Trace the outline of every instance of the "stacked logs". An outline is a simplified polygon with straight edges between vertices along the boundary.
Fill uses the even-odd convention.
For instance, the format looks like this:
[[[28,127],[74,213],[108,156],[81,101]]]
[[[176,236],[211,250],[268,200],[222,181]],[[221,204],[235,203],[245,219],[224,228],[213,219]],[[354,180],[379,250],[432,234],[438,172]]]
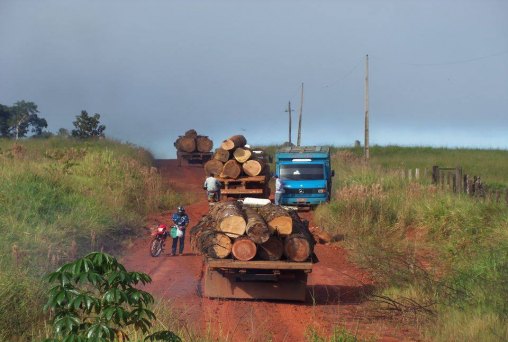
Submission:
[[[205,173],[208,175],[214,175],[226,178],[237,179],[242,176],[258,176],[263,174],[266,172],[267,168],[263,159],[247,147],[247,139],[242,135],[235,135],[223,141],[220,147],[216,149],[212,159],[204,165]]]
[[[184,135],[179,137],[174,143],[174,145],[179,152],[188,152],[186,153],[199,152],[205,153],[211,151],[213,147],[213,143],[211,139],[208,138],[208,136],[198,135],[194,129],[186,131]]]
[[[295,262],[302,262],[308,260],[312,254],[315,242],[308,228],[308,223],[301,220],[295,211],[288,211],[281,207],[271,203],[259,208],[254,208],[242,206],[241,202],[232,201],[218,203],[210,209],[208,213],[190,230],[191,245],[194,251],[209,257],[222,259],[230,257],[242,261],[257,260],[279,260],[283,258]]]

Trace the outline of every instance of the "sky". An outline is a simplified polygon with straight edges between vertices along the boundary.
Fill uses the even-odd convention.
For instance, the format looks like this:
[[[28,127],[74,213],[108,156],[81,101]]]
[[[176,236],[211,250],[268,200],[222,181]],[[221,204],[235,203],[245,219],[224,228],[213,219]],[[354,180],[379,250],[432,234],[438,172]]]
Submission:
[[[330,144],[351,147],[356,139],[363,142],[365,58],[369,54],[369,93],[370,143],[381,145],[508,148],[508,0],[347,1],[251,0],[178,1],[88,0],[0,0],[0,104],[11,105],[20,100],[34,101],[54,133],[60,128],[73,129],[72,123],[82,110],[100,114],[107,136],[148,148],[159,158],[175,157],[173,141],[191,127],[213,139],[215,147],[232,134],[244,134],[251,145],[279,144],[288,140],[288,100],[293,104],[293,137],[295,142],[302,81],[304,85],[302,145]]]

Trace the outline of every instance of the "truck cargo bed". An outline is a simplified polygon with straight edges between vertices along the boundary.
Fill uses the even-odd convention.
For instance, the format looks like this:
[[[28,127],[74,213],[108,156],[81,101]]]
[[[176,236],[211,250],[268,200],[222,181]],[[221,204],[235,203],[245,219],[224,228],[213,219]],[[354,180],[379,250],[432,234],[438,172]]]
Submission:
[[[220,259],[206,258],[206,266],[204,296],[212,298],[262,299],[292,300],[297,301],[305,301],[307,290],[307,278],[312,269],[313,262],[266,261],[242,261],[231,259]]]

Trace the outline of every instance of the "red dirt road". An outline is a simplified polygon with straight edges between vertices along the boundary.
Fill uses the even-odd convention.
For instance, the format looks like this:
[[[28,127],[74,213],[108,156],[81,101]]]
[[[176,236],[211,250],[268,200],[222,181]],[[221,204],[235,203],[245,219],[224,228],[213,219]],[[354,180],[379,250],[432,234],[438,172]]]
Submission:
[[[191,329],[222,341],[304,341],[309,328],[312,327],[323,336],[332,333],[334,327],[345,327],[350,331],[364,337],[382,341],[411,341],[419,339],[416,331],[399,320],[388,317],[372,310],[368,304],[361,301],[361,294],[371,288],[370,282],[366,274],[348,262],[345,252],[341,248],[327,245],[317,245],[315,252],[320,261],[314,267],[309,279],[307,301],[303,303],[275,301],[235,300],[220,300],[201,297],[202,275],[204,268],[202,256],[196,255],[191,252],[187,233],[184,256],[169,257],[171,240],[163,253],[159,258],[152,258],[149,254],[150,236],[136,241],[122,260],[127,269],[145,272],[152,276],[153,282],[145,288],[157,298],[169,300],[184,324]],[[178,167],[175,160],[160,160],[158,164],[159,170],[168,182],[177,190],[193,192],[199,194],[200,201],[186,207],[191,221],[190,226],[196,223],[208,210],[208,205],[201,187],[204,177],[202,168],[194,166]],[[160,222],[170,223],[170,213],[164,213],[160,216],[152,218],[149,224],[154,225]]]

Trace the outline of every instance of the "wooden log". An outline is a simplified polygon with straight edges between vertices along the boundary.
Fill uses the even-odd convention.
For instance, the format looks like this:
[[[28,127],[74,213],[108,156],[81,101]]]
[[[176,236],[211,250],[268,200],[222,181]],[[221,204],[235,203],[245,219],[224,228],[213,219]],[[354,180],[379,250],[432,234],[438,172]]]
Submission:
[[[302,262],[307,260],[311,254],[311,248],[309,242],[303,235],[299,234],[291,234],[285,238],[284,245],[284,254],[288,260],[296,262]]]
[[[245,146],[247,142],[245,137],[242,135],[236,135],[227,139],[222,142],[221,147],[222,149],[230,151],[236,149],[236,148]]]
[[[240,148],[235,149],[233,155],[236,161],[237,161],[240,163],[244,163],[250,159],[252,154],[251,150],[248,149],[243,147],[238,147]]]
[[[222,162],[218,160],[214,159],[210,159],[212,160],[207,161],[204,165],[205,174],[208,176],[212,175],[217,176],[221,174],[224,166]]]
[[[216,223],[216,230],[224,233],[232,238],[237,238],[245,234],[246,228],[246,223],[242,209],[240,205],[237,201],[232,201],[230,202],[225,202],[217,204],[211,209],[209,215],[212,216]]]
[[[292,234],[292,228],[293,224],[292,219],[288,212],[280,206],[275,205],[271,203],[259,208],[258,211],[270,228],[277,232],[279,235],[286,236]]]
[[[309,230],[307,221],[303,222],[295,211],[291,210],[287,213],[291,216],[293,226],[292,229],[292,234],[286,237],[284,241],[284,254],[289,261],[301,262],[305,261],[309,258],[313,251],[315,241]]]
[[[206,136],[197,136],[196,139],[196,147],[197,151],[202,152],[209,152],[211,151],[213,147],[213,143],[211,139],[210,139]]]
[[[191,129],[185,132],[185,136],[191,138],[196,138],[198,135],[196,131],[197,130]]]
[[[216,231],[215,228],[216,223],[213,217],[209,215],[207,215],[200,220],[190,231],[190,240],[193,251],[214,258],[224,259],[231,253],[232,245],[231,239],[226,234]]]
[[[257,244],[262,244],[269,240],[271,234],[271,230],[261,216],[254,209],[250,208],[244,208],[244,213],[247,220],[246,229],[246,234],[251,240]]]
[[[284,252],[284,246],[282,241],[280,237],[273,234],[266,242],[258,246],[258,255],[260,259],[273,261],[280,260]]]
[[[219,149],[216,149],[213,158],[222,162],[225,163],[230,159],[230,151],[225,150],[221,148],[217,148]]]
[[[222,170],[221,177],[228,178],[237,179],[241,174],[242,169],[240,165],[237,161],[232,159],[226,162]]]
[[[263,173],[265,166],[264,162],[260,160],[251,159],[242,164],[243,171],[248,175],[251,176],[257,176]]]
[[[256,255],[257,251],[257,247],[255,243],[249,238],[245,236],[238,238],[233,242],[232,249],[232,253],[235,259],[243,261],[248,261],[253,259]]]
[[[196,149],[196,142],[194,138],[190,137],[182,136],[177,139],[174,144],[178,151],[191,153],[192,151],[193,153]]]

